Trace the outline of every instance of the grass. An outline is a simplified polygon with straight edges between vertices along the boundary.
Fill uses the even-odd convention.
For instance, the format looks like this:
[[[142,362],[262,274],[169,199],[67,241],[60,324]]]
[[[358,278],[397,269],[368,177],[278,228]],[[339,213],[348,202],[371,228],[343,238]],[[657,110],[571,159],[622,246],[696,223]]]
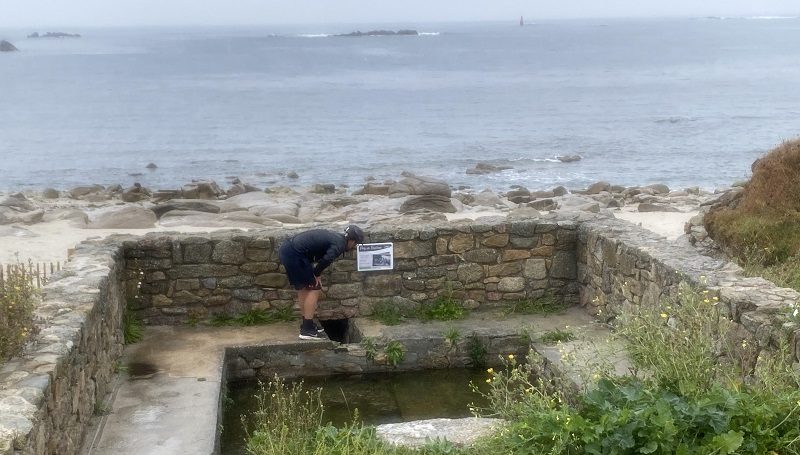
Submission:
[[[123,319],[123,335],[125,344],[131,344],[139,342],[143,338],[144,332],[144,328],[142,323],[132,310],[126,309]]]
[[[292,308],[289,307],[272,310],[252,309],[244,313],[234,316],[223,314],[215,315],[209,322],[209,324],[216,327],[227,326],[247,326],[264,325],[279,322],[289,322],[296,319]]]
[[[35,332],[34,323],[34,309],[38,291],[34,285],[31,275],[26,271],[25,264],[18,263],[8,267],[0,284],[0,365],[10,357],[20,354],[24,345]]]
[[[399,306],[388,301],[383,301],[378,303],[373,307],[373,311],[370,317],[372,319],[380,322],[385,325],[390,326],[397,325],[404,321],[409,316]]]
[[[571,341],[575,339],[575,335],[573,332],[566,330],[556,329],[554,330],[548,331],[541,335],[539,339],[542,343],[551,345]]]
[[[506,311],[507,314],[541,315],[562,314],[567,308],[563,301],[553,294],[548,293],[539,298],[514,301]]]

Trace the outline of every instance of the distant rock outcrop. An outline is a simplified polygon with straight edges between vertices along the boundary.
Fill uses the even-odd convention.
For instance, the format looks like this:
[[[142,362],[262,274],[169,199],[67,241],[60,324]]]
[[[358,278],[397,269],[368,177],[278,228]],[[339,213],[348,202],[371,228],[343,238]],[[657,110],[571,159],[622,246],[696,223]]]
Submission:
[[[60,32],[48,32],[41,34],[37,32],[28,35],[28,38],[34,38],[32,39],[41,38],[81,38],[81,34],[75,34]]]
[[[7,41],[3,40],[1,41],[0,42],[0,52],[11,52],[18,51],[18,49],[11,43]]]
[[[348,37],[377,36],[415,36],[419,35],[418,31],[414,30],[400,30],[396,31],[388,30],[372,30],[367,32],[356,31],[345,34],[340,34],[335,36]]]

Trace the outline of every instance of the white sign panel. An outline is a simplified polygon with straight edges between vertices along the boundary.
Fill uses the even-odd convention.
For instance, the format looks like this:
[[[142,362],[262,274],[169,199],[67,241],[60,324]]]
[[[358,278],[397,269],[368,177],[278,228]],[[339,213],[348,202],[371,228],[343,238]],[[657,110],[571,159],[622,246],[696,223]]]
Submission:
[[[372,244],[361,244],[357,245],[357,261],[358,271],[366,271],[389,270],[393,270],[393,243],[374,243]]]

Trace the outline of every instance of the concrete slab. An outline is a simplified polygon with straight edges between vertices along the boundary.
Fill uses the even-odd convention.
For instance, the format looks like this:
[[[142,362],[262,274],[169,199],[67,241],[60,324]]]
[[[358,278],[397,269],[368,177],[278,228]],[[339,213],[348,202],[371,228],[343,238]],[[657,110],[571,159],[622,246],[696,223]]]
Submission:
[[[122,371],[115,391],[108,404],[108,414],[101,417],[86,438],[82,455],[115,455],[197,455],[214,453],[219,412],[224,351],[225,347],[264,344],[298,344],[297,323],[283,323],[256,327],[208,327],[160,326],[146,327],[142,341],[126,347],[122,362]]]

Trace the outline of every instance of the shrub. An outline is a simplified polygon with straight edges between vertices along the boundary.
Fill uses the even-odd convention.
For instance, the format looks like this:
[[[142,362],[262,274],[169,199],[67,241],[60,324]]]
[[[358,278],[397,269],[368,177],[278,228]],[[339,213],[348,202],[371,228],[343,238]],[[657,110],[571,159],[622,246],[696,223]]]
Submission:
[[[764,265],[782,262],[788,258],[800,254],[800,181],[797,177],[800,173],[800,139],[783,143],[755,162],[752,167],[753,173],[737,201],[729,205],[712,209],[705,217],[706,228],[712,237],[725,248],[741,259],[745,259],[746,253],[753,249],[767,253],[760,255]]]
[[[37,291],[33,283],[31,275],[27,272],[24,264],[18,263],[7,268],[0,283],[0,363],[21,352],[22,348],[34,331],[34,310]]]
[[[665,312],[643,311],[631,318],[623,331],[628,341],[628,347],[639,367],[648,373],[643,378],[634,376],[616,377],[597,375],[585,392],[570,400],[551,382],[542,380],[539,371],[529,364],[517,365],[513,360],[506,362],[506,368],[489,372],[491,413],[511,419],[511,426],[484,444],[500,453],[581,454],[731,454],[800,454],[800,376],[792,369],[788,345],[760,360],[752,377],[745,381],[742,365],[731,360],[741,353],[728,344],[728,324],[707,292],[683,288],[677,301],[665,303]]]

